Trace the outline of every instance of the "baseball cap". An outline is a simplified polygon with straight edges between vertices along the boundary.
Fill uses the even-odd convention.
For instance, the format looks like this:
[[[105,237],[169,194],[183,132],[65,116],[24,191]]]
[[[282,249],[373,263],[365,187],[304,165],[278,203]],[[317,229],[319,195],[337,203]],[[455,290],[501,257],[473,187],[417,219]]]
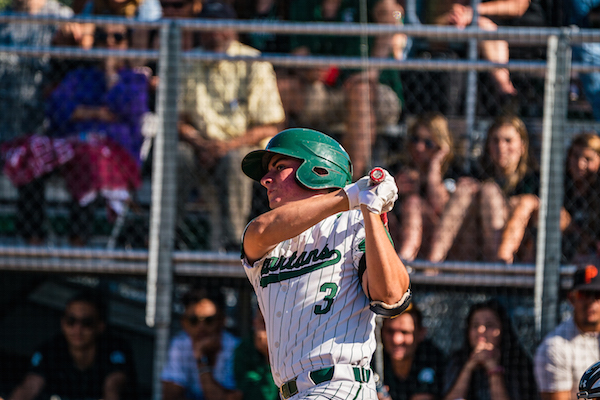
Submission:
[[[577,269],[573,276],[573,285],[571,290],[586,291],[600,291],[600,275],[598,269],[595,265],[590,264],[585,266],[584,266]]]
[[[203,4],[202,9],[198,17],[200,18],[223,19],[236,19],[237,15],[233,7],[226,3],[221,1],[210,1]]]

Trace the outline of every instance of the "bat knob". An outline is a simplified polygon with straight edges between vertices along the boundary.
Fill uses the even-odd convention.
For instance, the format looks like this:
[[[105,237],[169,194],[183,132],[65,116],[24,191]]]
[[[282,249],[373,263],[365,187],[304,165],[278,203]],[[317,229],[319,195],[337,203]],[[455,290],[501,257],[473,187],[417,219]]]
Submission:
[[[371,181],[376,184],[381,183],[385,178],[385,173],[383,169],[379,167],[376,167],[371,170],[369,174],[370,178]]]

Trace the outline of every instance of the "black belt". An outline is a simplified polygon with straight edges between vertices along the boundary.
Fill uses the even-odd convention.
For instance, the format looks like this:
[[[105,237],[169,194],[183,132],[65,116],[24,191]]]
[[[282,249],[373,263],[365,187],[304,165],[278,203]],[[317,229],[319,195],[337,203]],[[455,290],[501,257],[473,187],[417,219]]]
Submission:
[[[310,379],[317,385],[332,380],[334,373],[334,366],[325,368],[309,372]],[[298,393],[298,389],[296,381],[297,377],[284,383],[281,387],[279,391],[284,400],[289,398]],[[355,382],[368,382],[370,377],[370,369],[362,367],[353,367],[354,376]]]

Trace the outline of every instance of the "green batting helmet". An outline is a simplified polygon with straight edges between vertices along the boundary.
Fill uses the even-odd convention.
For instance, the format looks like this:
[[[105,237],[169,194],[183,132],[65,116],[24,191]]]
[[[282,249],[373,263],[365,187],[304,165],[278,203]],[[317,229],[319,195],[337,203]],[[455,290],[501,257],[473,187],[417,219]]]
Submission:
[[[264,150],[253,151],[246,155],[242,161],[242,171],[253,180],[260,181],[268,171],[268,164],[272,156],[279,154],[299,159],[303,161],[296,173],[297,180],[303,185],[310,189],[342,188],[351,182],[352,176],[352,165],[349,155],[339,143],[327,135],[311,129],[299,128],[293,128],[282,131],[271,139]]]

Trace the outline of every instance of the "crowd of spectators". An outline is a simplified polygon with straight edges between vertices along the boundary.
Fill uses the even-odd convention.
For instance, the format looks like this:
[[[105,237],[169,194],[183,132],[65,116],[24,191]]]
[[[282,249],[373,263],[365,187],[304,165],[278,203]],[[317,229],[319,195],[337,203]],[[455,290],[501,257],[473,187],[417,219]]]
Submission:
[[[516,112],[495,117],[486,133],[482,156],[472,163],[460,157],[446,115],[433,111],[407,116],[401,71],[349,70],[333,65],[323,68],[274,68],[269,62],[225,61],[187,63],[182,69],[178,153],[178,223],[182,224],[187,202],[196,195],[208,205],[212,250],[238,249],[240,236],[252,213],[253,186],[239,171],[240,157],[285,127],[302,126],[320,129],[340,139],[354,160],[356,178],[367,172],[378,133],[403,121],[409,125],[400,162],[386,166],[395,175],[401,196],[390,218],[390,231],[402,260],[459,260],[513,263],[533,261],[539,198],[539,175],[526,124]],[[61,174],[72,197],[69,244],[82,247],[89,241],[95,211],[104,203],[111,218],[121,214],[142,180],[143,121],[154,108],[151,100],[159,85],[155,66],[108,56],[100,62],[60,63],[44,57],[0,56],[0,138],[5,172],[18,189],[17,232],[30,244],[44,244],[45,183],[50,175]],[[417,304],[395,319],[385,320],[382,329],[384,377],[383,388],[392,399],[570,399],[584,370],[600,358],[597,335],[600,330],[600,278],[595,266],[600,236],[599,184],[600,138],[596,133],[583,132],[572,139],[566,157],[564,206],[562,211],[563,261],[588,265],[576,272],[569,298],[574,314],[543,341],[532,360],[515,335],[508,312],[497,299],[473,304],[465,320],[464,342],[453,354],[445,355],[427,335],[427,328]],[[161,382],[165,399],[275,399],[278,395],[268,364],[268,346],[260,313],[255,313],[252,335],[241,340],[225,330],[222,294],[199,288],[183,297],[182,331],[173,337]],[[80,296],[68,301],[61,322],[61,334],[33,354],[29,372],[8,398],[32,399],[43,393],[68,398],[136,399],[136,375],[129,346],[108,332],[103,306],[93,298]],[[260,1],[243,3],[190,0],[75,1],[70,8],[53,0],[15,0],[9,11],[51,16],[112,15],[148,21],[163,18],[244,18],[262,21],[331,22],[362,22],[358,0]],[[362,45],[358,38],[314,35],[285,36],[268,33],[237,34],[233,29],[210,32],[184,32],[182,47],[249,58],[269,52],[299,56],[361,56]],[[38,24],[0,24],[0,44],[26,46],[64,45],[114,50],[158,47],[157,32],[117,24],[97,25],[86,23]],[[481,28],[493,30],[500,26],[549,26],[555,24],[539,1],[487,1],[474,10],[463,1],[423,2],[423,22],[466,27],[476,21]],[[411,39],[397,33],[369,40],[370,57],[401,59],[411,56]],[[405,4],[392,0],[369,1],[365,19],[373,23],[402,24]],[[520,95],[506,68],[491,71],[499,104],[513,105]],[[482,58],[499,63],[509,62],[510,48],[505,41],[485,41],[480,44]],[[581,76],[595,116],[599,113],[594,73]],[[590,2],[569,13],[566,22],[583,25],[594,4]],[[597,52],[585,44],[574,50],[577,58],[593,63]]]
[[[448,349],[441,349],[437,343],[440,337],[428,334],[428,327],[433,321],[425,317],[416,301],[398,317],[383,319],[381,327],[381,352],[376,352],[370,368],[375,372],[383,372],[383,376],[376,376],[379,400],[428,400],[432,399],[499,400],[513,399],[530,400],[562,400],[575,399],[579,381],[586,369],[600,358],[600,345],[597,338],[600,328],[600,276],[595,265],[584,265],[576,270],[567,298],[572,307],[572,315],[561,323],[532,350],[526,349],[514,326],[514,309],[506,307],[506,299],[490,297],[482,301],[472,301],[461,323],[463,341],[458,340]],[[254,307],[251,328],[241,339],[227,329],[225,323],[225,297],[219,286],[192,285],[181,299],[183,310],[178,321],[182,331],[173,333],[165,364],[160,375],[163,399],[190,399],[275,400],[279,398],[279,392],[273,381],[269,360],[269,350],[264,320],[258,308]],[[141,399],[134,353],[128,340],[114,332],[108,321],[107,304],[94,290],[84,290],[67,300],[60,322],[60,332],[34,351],[21,382],[13,388],[7,399],[59,398],[64,399]]]
[[[402,195],[389,225],[403,260],[424,259],[435,262],[452,259],[530,263],[534,254],[538,177],[526,125],[517,113],[501,114],[487,132],[482,156],[474,160],[453,142],[462,133],[450,131],[446,116],[432,108],[417,115],[407,114],[403,84],[410,71],[342,68],[335,65],[299,68],[272,66],[269,62],[223,61],[182,63],[177,163],[177,227],[184,226],[189,202],[202,204],[208,216],[208,247],[212,250],[236,250],[245,225],[256,212],[256,188],[239,171],[240,154],[261,146],[281,128],[299,126],[319,129],[339,139],[352,157],[355,178],[364,175],[374,158],[373,147],[383,132],[403,121],[409,128],[405,139],[395,138],[406,150],[399,163],[384,165],[396,176]],[[142,178],[146,154],[140,151],[145,136],[153,137],[142,126],[155,109],[154,100],[158,87],[157,64],[109,57],[102,63],[17,56],[11,61],[0,59],[0,80],[8,96],[2,96],[3,112],[2,148],[4,172],[18,189],[16,233],[30,244],[46,243],[45,183],[50,176],[62,174],[72,197],[68,235],[72,246],[88,245],[99,205],[105,204],[109,222],[124,214]],[[395,0],[368,0],[365,11],[358,0],[267,1],[165,0],[78,0],[69,7],[51,1],[16,1],[8,10],[68,17],[75,15],[109,15],[149,21],[165,18],[240,18],[261,21],[403,24],[406,4]],[[350,36],[241,33],[228,28],[213,32],[183,30],[183,48],[252,58],[263,53],[324,56],[364,56],[402,60],[414,56],[413,39],[403,34],[377,35],[362,43],[359,37]],[[0,38],[3,43],[17,45],[68,45],[88,49],[158,48],[158,32],[144,28],[67,22],[27,29],[19,24],[2,24]],[[475,11],[466,2],[417,1],[417,14],[423,23],[454,25],[461,29],[471,24],[493,30],[500,26],[548,26],[561,24],[544,2],[483,1]],[[489,73],[496,86],[500,108],[520,96],[506,69],[500,68]],[[508,62],[509,47],[506,41],[481,41],[481,57],[499,63]],[[575,5],[562,22],[585,25],[594,4]],[[573,207],[593,209],[575,189],[576,203],[570,204],[569,215],[579,214]],[[428,43],[432,55],[440,43]],[[590,249],[595,245],[596,233],[588,240]],[[461,44],[446,43],[452,51]],[[574,232],[571,223],[564,235]]]

